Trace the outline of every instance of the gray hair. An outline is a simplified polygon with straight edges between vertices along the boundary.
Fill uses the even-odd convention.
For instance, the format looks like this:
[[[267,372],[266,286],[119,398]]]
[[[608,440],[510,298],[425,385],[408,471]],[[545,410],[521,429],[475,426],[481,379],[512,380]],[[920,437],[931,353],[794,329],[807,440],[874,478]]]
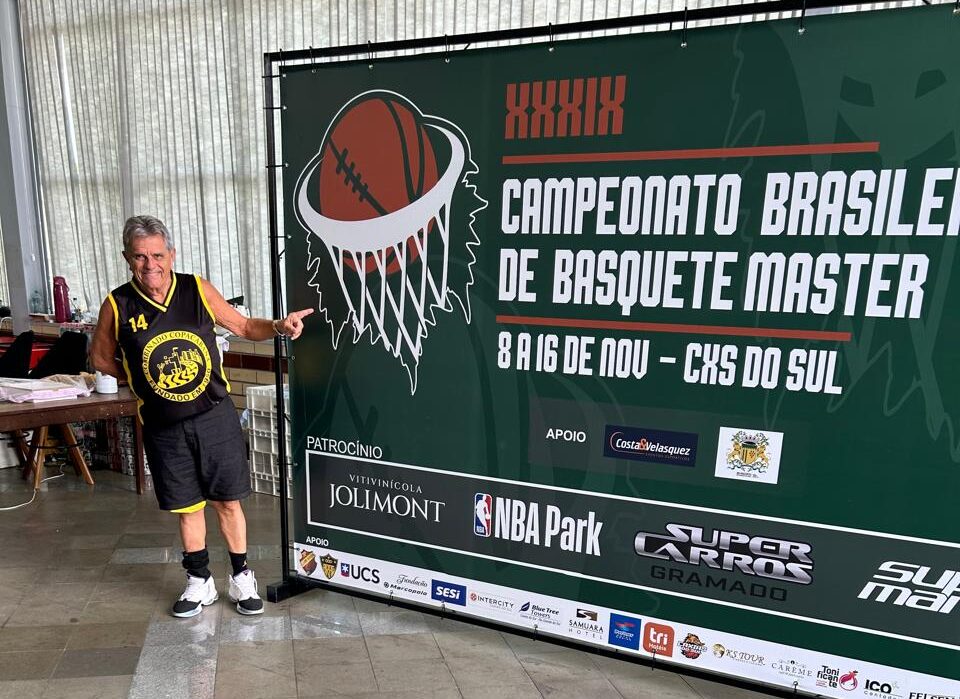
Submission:
[[[129,253],[134,239],[157,235],[162,236],[168,251],[173,251],[175,247],[172,236],[161,220],[151,216],[142,215],[131,217],[125,222],[122,234],[124,252]]]

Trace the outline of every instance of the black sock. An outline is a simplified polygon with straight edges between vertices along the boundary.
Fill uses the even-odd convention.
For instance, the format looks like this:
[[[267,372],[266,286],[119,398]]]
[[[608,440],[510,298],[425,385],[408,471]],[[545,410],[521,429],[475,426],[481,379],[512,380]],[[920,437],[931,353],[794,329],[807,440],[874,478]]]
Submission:
[[[204,548],[198,551],[192,552],[183,551],[182,567],[187,570],[188,574],[194,577],[205,579],[209,578],[211,574],[208,568],[209,560],[208,550]]]
[[[237,553],[229,552],[230,559],[233,571],[233,575],[235,576],[247,569],[247,564],[246,553]]]

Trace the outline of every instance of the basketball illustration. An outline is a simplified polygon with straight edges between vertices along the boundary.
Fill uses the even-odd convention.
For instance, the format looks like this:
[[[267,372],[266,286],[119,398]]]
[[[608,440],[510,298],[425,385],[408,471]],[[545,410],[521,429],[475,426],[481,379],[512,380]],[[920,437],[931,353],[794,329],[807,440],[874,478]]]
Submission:
[[[452,312],[456,304],[470,323],[469,287],[474,283],[472,268],[480,241],[474,226],[477,214],[488,205],[478,193],[473,177],[480,171],[470,155],[470,143],[460,127],[443,117],[422,111],[409,97],[389,90],[376,89],[360,93],[344,102],[330,120],[318,144],[320,149],[303,167],[295,188],[296,215],[307,234],[309,285],[318,292],[319,308],[330,327],[332,344],[336,348],[345,327],[352,327],[354,345],[365,339],[399,360],[409,375],[411,394],[416,391],[417,369],[430,328],[438,322],[438,314]]]
[[[332,125],[321,148],[322,160],[319,171],[319,212],[329,218],[342,221],[356,221],[373,219],[396,211],[417,200],[437,183],[438,163],[423,118],[418,109],[398,95],[378,93],[354,104]],[[389,248],[379,262],[386,265],[387,274],[395,273],[400,266],[395,249]],[[406,262],[412,262],[420,254],[412,236],[406,240]],[[377,260],[370,255],[364,261],[364,272],[369,274],[377,267]],[[352,268],[358,266],[348,254],[343,261]]]

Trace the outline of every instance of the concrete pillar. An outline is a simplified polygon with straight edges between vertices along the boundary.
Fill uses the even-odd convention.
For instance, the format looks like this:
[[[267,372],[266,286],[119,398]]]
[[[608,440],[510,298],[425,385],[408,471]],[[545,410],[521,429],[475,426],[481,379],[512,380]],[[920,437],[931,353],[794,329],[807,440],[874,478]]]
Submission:
[[[39,291],[45,310],[50,308],[50,280],[43,246],[32,134],[29,115],[17,0],[0,0],[0,92],[4,96],[0,114],[0,223],[15,333],[29,329],[30,300],[35,291]]]

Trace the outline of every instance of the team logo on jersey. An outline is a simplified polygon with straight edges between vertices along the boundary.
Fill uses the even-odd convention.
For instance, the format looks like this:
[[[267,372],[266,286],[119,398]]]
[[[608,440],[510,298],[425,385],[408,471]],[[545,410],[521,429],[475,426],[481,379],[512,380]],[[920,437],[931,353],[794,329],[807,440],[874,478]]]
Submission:
[[[408,374],[412,394],[416,391],[418,367],[428,332],[439,321],[438,311],[453,312],[458,305],[468,325],[471,317],[469,294],[479,239],[474,228],[476,214],[487,206],[471,182],[478,170],[465,135],[458,126],[442,118],[424,113],[405,96],[387,90],[372,90],[351,98],[331,120],[317,154],[305,165],[295,189],[295,212],[307,232],[309,285],[318,292],[318,310],[329,325],[333,347],[337,347],[345,328],[350,327],[354,345],[365,339],[400,361]]]
[[[170,331],[158,335],[147,343],[143,351],[142,370],[150,386],[158,396],[174,402],[189,402],[201,395],[209,383],[212,370],[211,358],[204,342],[196,334],[185,331]]]

